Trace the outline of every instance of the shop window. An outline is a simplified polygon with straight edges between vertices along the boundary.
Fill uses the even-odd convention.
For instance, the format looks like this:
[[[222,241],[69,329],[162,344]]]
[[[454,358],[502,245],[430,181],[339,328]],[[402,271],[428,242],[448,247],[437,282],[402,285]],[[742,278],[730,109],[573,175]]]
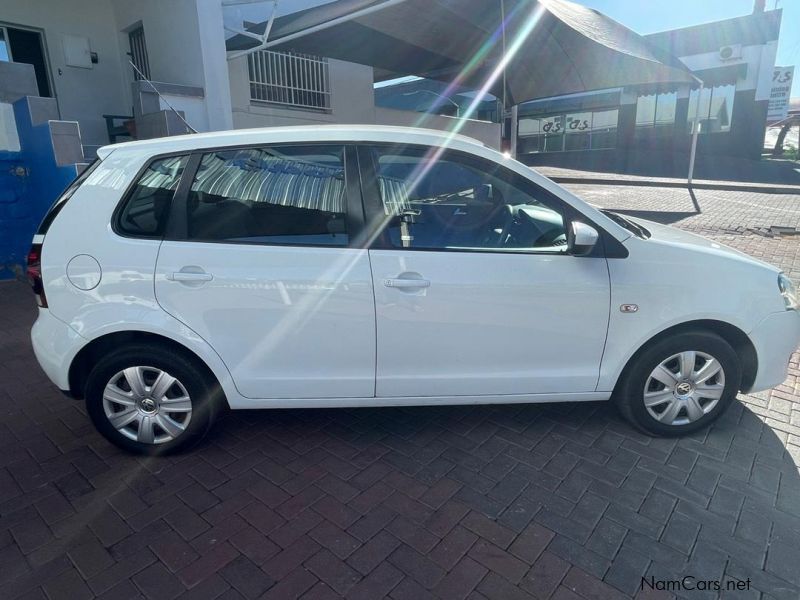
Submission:
[[[554,152],[563,151],[564,147],[564,115],[556,115],[542,118],[542,130],[544,134],[544,143],[543,152]]]
[[[703,88],[702,93],[697,88],[690,91],[687,121],[687,131],[691,133],[698,107],[698,95],[700,93],[698,126],[700,134],[730,131],[735,94],[735,84],[717,86]]]
[[[586,150],[590,148],[590,134],[592,126],[592,112],[583,112],[583,113],[566,114],[565,141],[565,150],[569,151],[576,150]]]
[[[644,131],[648,129],[662,130],[666,131],[671,130],[674,125],[676,112],[677,94],[673,92],[666,93],[652,94],[639,96],[637,100],[636,127],[638,131]]]
[[[522,154],[527,153],[573,151],[614,148],[616,144],[618,117],[618,109],[590,111],[552,115],[539,117],[521,117],[518,124],[518,152]]]
[[[591,134],[591,149],[607,149],[616,147],[618,116],[618,109],[594,112],[593,116]]]
[[[525,117],[518,120],[518,152],[522,154],[529,153],[537,153],[542,151],[541,145],[542,139],[541,123],[540,119],[536,118]]]

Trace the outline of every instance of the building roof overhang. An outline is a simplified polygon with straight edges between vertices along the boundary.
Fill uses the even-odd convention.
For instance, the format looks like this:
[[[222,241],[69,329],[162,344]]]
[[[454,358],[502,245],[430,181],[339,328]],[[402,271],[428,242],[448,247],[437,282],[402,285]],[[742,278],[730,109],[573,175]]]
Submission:
[[[563,0],[339,0],[275,19],[265,48],[312,54],[368,65],[374,67],[376,82],[409,74],[453,83],[458,86],[491,92],[511,105],[534,99],[615,87],[661,83],[693,83],[695,79],[683,63],[617,22],[594,10]],[[227,40],[228,51],[241,51],[259,45],[253,38],[238,35]],[[264,34],[266,22],[250,28],[250,32]]]

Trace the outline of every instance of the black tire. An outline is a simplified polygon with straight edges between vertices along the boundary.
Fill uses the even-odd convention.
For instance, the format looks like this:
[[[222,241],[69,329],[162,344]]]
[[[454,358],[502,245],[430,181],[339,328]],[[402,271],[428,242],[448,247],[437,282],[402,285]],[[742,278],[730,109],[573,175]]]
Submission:
[[[157,344],[137,344],[121,348],[100,359],[92,369],[87,379],[85,394],[87,411],[96,428],[104,437],[117,446],[132,453],[148,455],[161,455],[187,449],[195,444],[207,433],[225,402],[224,396],[218,383],[194,358]],[[104,390],[112,378],[122,370],[135,366],[144,366],[162,370],[176,378],[188,394],[191,402],[191,413],[184,430],[173,439],[157,443],[144,443],[130,438],[119,431],[111,424],[104,408]],[[155,429],[163,438],[166,431],[157,425]],[[131,424],[126,431],[130,432],[135,425]],[[176,419],[184,418],[176,414]]]
[[[622,415],[639,430],[652,435],[673,437],[687,434],[707,426],[721,416],[737,395],[741,382],[741,365],[737,354],[730,344],[717,334],[705,331],[679,333],[658,339],[638,352],[630,361],[621,377],[614,394],[614,400]],[[722,394],[716,404],[706,414],[694,421],[684,424],[665,424],[656,419],[645,406],[644,395],[645,387],[652,372],[657,366],[670,357],[685,351],[693,351],[705,353],[716,359],[720,364],[724,373],[724,385]]]

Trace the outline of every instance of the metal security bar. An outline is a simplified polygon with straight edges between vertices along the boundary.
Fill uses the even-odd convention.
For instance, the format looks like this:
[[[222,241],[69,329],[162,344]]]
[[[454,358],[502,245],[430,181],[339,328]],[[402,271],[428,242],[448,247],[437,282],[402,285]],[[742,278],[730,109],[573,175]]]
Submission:
[[[145,40],[144,28],[141,26],[129,32],[129,37],[131,61],[146,79],[150,80],[150,75],[149,64]],[[143,77],[134,68],[134,76],[135,80],[139,80]]]
[[[330,111],[330,88],[328,62],[326,58],[310,55],[263,50],[248,54],[248,67],[250,87],[250,96],[252,101],[280,104],[309,109]]]

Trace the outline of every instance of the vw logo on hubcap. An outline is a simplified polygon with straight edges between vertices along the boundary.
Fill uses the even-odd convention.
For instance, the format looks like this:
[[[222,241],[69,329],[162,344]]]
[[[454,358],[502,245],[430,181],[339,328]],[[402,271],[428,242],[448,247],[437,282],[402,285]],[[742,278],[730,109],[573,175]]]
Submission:
[[[680,382],[676,387],[676,393],[681,396],[689,395],[692,391],[692,387],[691,383],[687,382]]]
[[[144,412],[150,413],[155,412],[157,406],[154,400],[150,398],[146,398],[141,401],[141,407]]]

